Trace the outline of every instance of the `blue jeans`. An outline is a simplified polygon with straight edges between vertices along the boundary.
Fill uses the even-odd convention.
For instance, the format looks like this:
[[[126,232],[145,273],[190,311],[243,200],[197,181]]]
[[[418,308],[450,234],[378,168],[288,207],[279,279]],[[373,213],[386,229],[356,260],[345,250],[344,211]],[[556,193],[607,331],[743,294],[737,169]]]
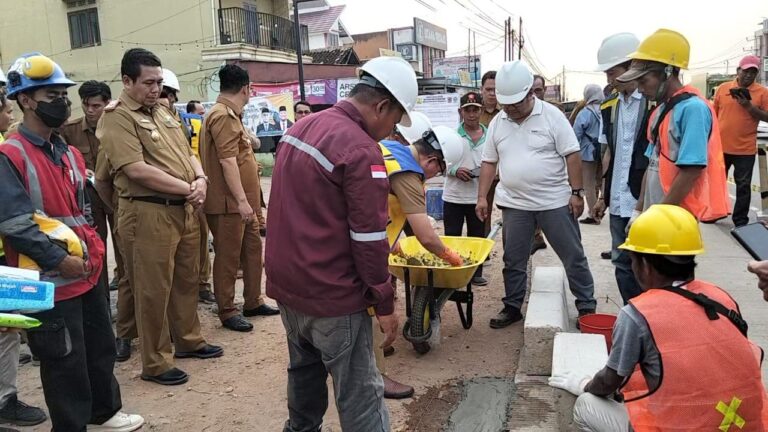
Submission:
[[[625,306],[630,299],[639,295],[642,291],[633,273],[631,266],[630,252],[617,248],[626,241],[626,229],[629,219],[614,215],[610,215],[610,229],[612,241],[612,262],[615,267],[615,276],[620,294],[621,294]]]
[[[569,287],[576,299],[575,303],[578,311],[594,311],[596,307],[593,278],[582,245],[578,223],[571,213],[568,206],[545,211],[528,211],[506,208],[502,208],[504,248],[504,267],[503,272],[505,289],[504,306],[520,309],[525,298],[527,283],[527,266],[536,225],[540,227],[563,265],[568,279]]]
[[[284,426],[284,432],[319,432],[328,404],[328,391],[326,382],[329,372],[332,378],[342,431],[390,432],[389,414],[383,399],[384,389],[383,380],[376,366],[373,348],[372,320],[366,311],[337,317],[312,317],[280,304],[280,310],[287,337],[290,361],[288,372],[288,399],[289,419]]]

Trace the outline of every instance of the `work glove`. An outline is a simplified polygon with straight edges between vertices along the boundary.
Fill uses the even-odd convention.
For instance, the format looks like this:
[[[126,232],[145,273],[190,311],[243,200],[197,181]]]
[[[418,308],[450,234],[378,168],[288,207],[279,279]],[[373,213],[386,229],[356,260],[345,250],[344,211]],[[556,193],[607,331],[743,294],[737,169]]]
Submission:
[[[625,229],[625,234],[629,235],[628,234],[631,226],[634,222],[642,213],[641,211],[637,210],[633,210],[632,216],[631,216]]]
[[[463,266],[464,262],[463,258],[455,251],[451,249],[446,247],[441,254],[437,255],[442,259],[450,264],[451,266],[456,267]]]
[[[588,375],[580,375],[573,372],[566,372],[568,373],[556,374],[548,378],[548,384],[552,387],[561,389],[569,392],[577,397],[584,393],[585,386],[591,381],[591,377]]]

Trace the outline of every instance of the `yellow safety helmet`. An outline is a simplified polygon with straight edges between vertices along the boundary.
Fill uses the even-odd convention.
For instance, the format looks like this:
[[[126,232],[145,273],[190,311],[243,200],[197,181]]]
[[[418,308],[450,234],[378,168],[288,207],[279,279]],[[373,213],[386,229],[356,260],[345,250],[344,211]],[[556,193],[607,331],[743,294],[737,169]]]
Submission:
[[[73,230],[63,223],[57,220],[40,213],[33,214],[33,221],[39,226],[40,230],[50,238],[53,242],[58,244],[67,251],[69,255],[76,256],[83,258],[87,258],[87,248],[85,245]],[[30,258],[24,255],[19,255],[19,259],[18,268],[41,271],[40,266]]]
[[[687,39],[681,34],[675,31],[667,29],[659,29],[641,42],[636,51],[627,56],[631,59],[638,60],[655,61],[683,69],[687,69],[689,64],[690,54],[690,45]]]
[[[661,255],[693,256],[704,253],[704,247],[698,223],[694,216],[686,210],[679,206],[663,204],[658,204],[652,206],[638,217],[631,226],[626,241],[618,248],[639,253]]]

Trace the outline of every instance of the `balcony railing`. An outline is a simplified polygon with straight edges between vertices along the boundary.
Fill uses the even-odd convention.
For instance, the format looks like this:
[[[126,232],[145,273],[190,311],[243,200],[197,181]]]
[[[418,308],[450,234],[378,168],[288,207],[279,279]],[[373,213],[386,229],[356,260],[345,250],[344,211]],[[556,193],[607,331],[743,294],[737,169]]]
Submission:
[[[270,49],[291,52],[296,52],[294,22],[279,16],[257,12],[236,7],[218,9],[219,27],[219,32],[222,44],[243,43]],[[308,50],[308,29],[306,25],[300,25],[302,50]]]

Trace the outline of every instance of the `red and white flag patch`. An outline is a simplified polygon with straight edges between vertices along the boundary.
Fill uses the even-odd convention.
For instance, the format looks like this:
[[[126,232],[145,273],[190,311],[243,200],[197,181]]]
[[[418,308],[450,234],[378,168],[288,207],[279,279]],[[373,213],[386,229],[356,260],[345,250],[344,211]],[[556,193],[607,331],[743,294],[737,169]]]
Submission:
[[[371,172],[372,178],[377,178],[386,179],[387,177],[386,169],[384,165],[371,165]]]

